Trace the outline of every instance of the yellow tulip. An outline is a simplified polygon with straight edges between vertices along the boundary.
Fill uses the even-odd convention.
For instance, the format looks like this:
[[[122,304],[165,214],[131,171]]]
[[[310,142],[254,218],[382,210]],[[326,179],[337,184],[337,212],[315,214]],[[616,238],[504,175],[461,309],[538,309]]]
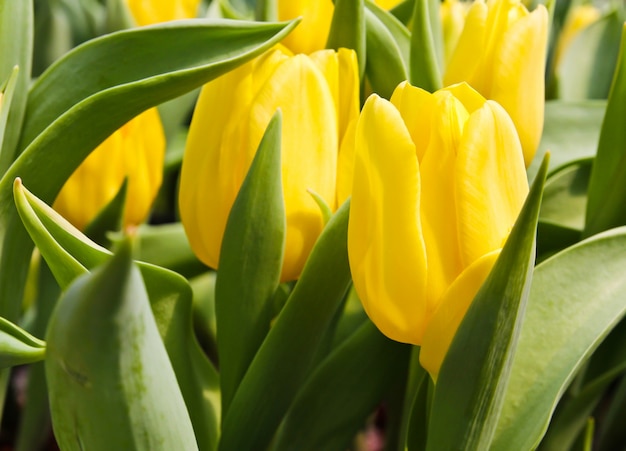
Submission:
[[[544,77],[547,40],[548,14],[544,6],[540,5],[531,13],[517,0],[495,0],[487,2],[477,0],[469,9],[461,36],[446,68],[444,76],[444,86],[466,81],[486,98],[496,101],[505,108],[515,124],[524,150],[525,164],[529,166],[537,149],[543,127],[544,105]]]
[[[316,192],[333,210],[337,207],[336,193],[339,146],[348,126],[358,116],[359,100],[359,86],[356,56],[353,51],[342,49],[338,52],[326,50],[307,55],[292,55],[285,49],[279,47],[203,86],[193,117],[182,166],[179,201],[181,217],[192,247],[198,257],[210,267],[218,268],[222,238],[229,213],[271,116],[280,108],[283,116],[282,137],[282,179],[287,223],[285,252],[281,278],[285,281],[299,278],[305,261],[323,226],[323,216],[309,191]]]
[[[455,49],[464,26],[469,3],[457,0],[445,0],[441,3],[440,10],[440,15],[442,27],[444,50],[444,60],[447,66]]]
[[[435,380],[448,347],[469,305],[491,269],[518,215],[528,191],[528,186],[521,145],[513,123],[503,108],[494,101],[488,101],[466,84],[454,85],[431,94],[405,82],[396,89],[390,102],[373,95],[367,100],[356,126],[356,146],[353,187],[348,234],[348,252],[354,284],[369,317],[385,335],[394,340],[421,346],[420,361]]]
[[[308,54],[321,49],[325,49],[331,24],[334,8],[332,0],[278,0],[278,20],[290,20],[298,17],[302,17],[300,24],[281,43],[295,53],[304,53]],[[374,2],[387,10],[401,2],[399,0],[378,0]]]
[[[117,130],[89,155],[66,182],[54,203],[54,209],[79,229],[83,229],[113,198],[119,190],[124,180],[128,179],[126,206],[124,212],[124,225],[138,225],[145,219],[161,184],[165,147],[165,138],[160,119],[156,109],[150,109],[139,115]]]
[[[196,17],[198,6],[201,0],[127,0],[127,4],[132,15],[137,25],[140,26],[149,25],[172,20],[192,18]]]

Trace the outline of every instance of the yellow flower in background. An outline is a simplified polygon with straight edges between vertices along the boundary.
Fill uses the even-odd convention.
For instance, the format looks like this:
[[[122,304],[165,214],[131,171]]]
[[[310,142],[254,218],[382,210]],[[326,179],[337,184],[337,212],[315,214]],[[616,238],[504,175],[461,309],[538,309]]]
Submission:
[[[127,194],[123,225],[138,225],[146,219],[161,184],[166,142],[160,119],[157,110],[153,108],[139,115],[118,129],[89,155],[66,182],[53,205],[54,209],[75,226],[82,230],[110,202],[120,189],[124,179],[128,178]]]
[[[325,48],[332,20],[334,9],[333,0],[278,0],[278,19],[282,21],[294,19],[298,17],[302,17],[300,24],[288,36],[283,39],[282,44],[295,53],[304,53],[308,54]],[[402,0],[378,0],[374,2],[383,8],[388,9],[398,4]]]
[[[421,346],[420,361],[435,379],[451,341],[468,307],[493,266],[516,219],[528,192],[528,185],[521,146],[514,125],[505,110],[495,102],[488,101],[466,84],[454,85],[431,94],[404,82],[395,91],[390,102],[373,95],[367,101],[357,123],[353,186],[348,234],[348,253],[355,288],[369,317],[385,335],[394,340]]]
[[[196,17],[200,0],[127,0],[127,4],[136,23],[139,26],[149,25],[172,20],[192,18]]]
[[[569,12],[563,28],[559,36],[554,59],[556,68],[558,67],[564,54],[571,44],[574,38],[584,29],[599,19],[601,15],[601,11],[596,7],[590,4],[575,5]]]
[[[440,10],[440,15],[442,27],[444,50],[444,60],[447,66],[455,49],[464,26],[469,3],[456,0],[445,0],[441,3]]]
[[[538,147],[543,127],[544,105],[544,79],[548,21],[548,13],[544,6],[540,5],[531,13],[517,0],[495,0],[486,2],[479,0],[472,4],[467,14],[464,28],[444,73],[444,87],[464,81],[468,83],[486,98],[497,101],[508,112],[516,126],[522,144],[526,166],[530,164]]]
[[[333,211],[337,205],[336,194],[339,146],[349,124],[355,121],[359,111],[359,86],[356,56],[352,50],[323,50],[309,55],[292,55],[286,49],[280,48],[271,51],[204,86],[194,112],[182,166],[179,199],[181,218],[194,252],[207,266],[218,268],[222,238],[229,213],[269,121],[279,107],[282,111],[282,177],[286,216],[286,243],[281,280],[298,279],[308,255],[323,227],[323,217],[309,190],[321,196]]]

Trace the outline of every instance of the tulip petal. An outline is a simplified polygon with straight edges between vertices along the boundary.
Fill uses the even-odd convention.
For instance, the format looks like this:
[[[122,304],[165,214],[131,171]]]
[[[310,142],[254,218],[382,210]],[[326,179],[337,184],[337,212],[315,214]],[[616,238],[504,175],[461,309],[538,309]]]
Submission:
[[[341,143],[339,152],[337,168],[337,206],[342,205],[351,195],[353,183],[354,163],[355,146],[357,117],[348,127]]]
[[[436,100],[434,96],[428,92],[420,88],[411,85],[406,81],[399,84],[394,91],[390,100],[400,113],[415,145],[418,161],[421,162],[429,145],[432,127],[432,114],[430,113],[435,107]]]
[[[495,100],[503,106],[515,123],[524,151],[525,164],[529,165],[533,158],[539,143],[543,127],[544,111],[544,87],[545,51],[547,43],[548,13],[543,5],[539,5],[533,12],[517,20],[500,38],[497,46],[494,50],[494,66],[498,66],[498,76],[493,78],[493,83],[489,94],[484,95],[489,98]],[[517,89],[512,89],[513,86],[521,86]],[[523,83],[523,90],[520,83]]]
[[[436,382],[439,370],[456,332],[471,303],[489,274],[500,252],[498,249],[480,258],[464,270],[449,288],[443,296],[440,304],[431,319],[425,332],[420,352],[420,363],[431,375]]]
[[[324,49],[326,45],[326,40],[329,33],[334,8],[332,0],[287,0],[278,2],[278,19],[282,21],[301,17],[302,19],[299,25],[288,35],[283,39],[282,43],[288,48],[295,53],[300,53],[309,54],[317,50]]]
[[[441,90],[449,92],[461,102],[470,115],[472,113],[483,106],[486,100],[481,94],[464,81],[444,88]]]
[[[336,207],[336,191],[337,161],[339,149],[335,103],[324,76],[307,55],[297,55],[283,62],[266,82],[253,101],[249,119],[252,141],[259,142],[269,121],[279,107],[283,114],[282,151],[282,172],[287,222],[285,254],[281,281],[292,280],[298,277],[311,250],[323,226],[323,218],[319,208],[307,190],[314,191],[323,198],[333,211]]]
[[[471,115],[466,125],[457,156],[456,185],[457,212],[459,220],[459,239],[464,268],[468,266],[484,255],[502,247],[519,213],[528,192],[528,183],[520,144],[513,123],[503,108],[493,101],[487,101],[483,107]]]
[[[427,321],[427,307],[425,298],[426,276],[426,258],[419,217],[420,183],[418,162],[415,153],[415,147],[399,113],[391,103],[374,95],[367,100],[357,125],[354,181],[348,233],[348,250],[354,283],[366,311],[371,319],[386,336],[400,342],[420,344]]]
[[[480,63],[484,48],[486,37],[487,6],[483,1],[479,0],[473,3],[467,14],[465,25],[458,40],[458,44],[451,56],[444,75],[444,86],[466,81],[480,92],[483,92],[482,85],[475,75],[475,73]]]
[[[420,170],[422,184],[421,201],[421,216],[428,261],[428,299],[431,311],[435,310],[437,302],[448,286],[453,282],[463,269],[460,251],[457,215],[455,185],[455,171],[457,152],[462,136],[464,124],[469,116],[466,110],[459,100],[446,91],[439,91],[433,95],[436,101],[436,106],[432,111],[432,126],[431,137],[428,148],[421,163]],[[426,110],[423,114],[429,114]]]
[[[331,50],[323,50],[315,52],[310,55],[311,59],[325,76],[335,102],[337,111],[339,140],[343,139],[349,124],[357,119],[359,112],[359,100],[360,90],[358,70],[358,64],[356,54],[352,49],[341,48],[337,51]]]
[[[161,1],[129,0],[125,0],[138,26],[142,26],[154,24],[167,21],[192,18],[196,17],[198,7],[200,0],[170,0],[165,2]]]

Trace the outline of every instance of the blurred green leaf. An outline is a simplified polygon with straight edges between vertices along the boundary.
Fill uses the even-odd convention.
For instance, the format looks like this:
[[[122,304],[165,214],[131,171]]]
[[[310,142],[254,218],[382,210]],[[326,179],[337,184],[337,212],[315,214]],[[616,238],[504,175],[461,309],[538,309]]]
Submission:
[[[7,368],[18,365],[40,361],[44,359],[46,350],[46,343],[34,337],[25,331],[9,321],[0,317],[0,368]]]
[[[0,153],[0,175],[4,174],[15,157],[16,147],[19,139],[27,101],[27,94],[30,83],[33,47],[33,1],[0,1],[0,84],[8,79],[13,71],[15,66],[19,67],[8,119],[4,136],[0,144],[2,149]]]
[[[218,270],[215,295],[217,327],[219,331],[218,349],[220,361],[222,408],[225,415],[241,381],[257,351],[269,330],[273,314],[272,299],[279,284],[283,260],[286,224],[281,175],[281,156],[282,116],[279,110],[272,118],[260,143],[254,159],[230,212],[223,237]]]
[[[511,369],[531,281],[535,255],[535,233],[548,162],[545,158],[538,175],[530,190],[528,197],[493,269],[470,306],[455,335],[443,362],[435,388],[434,397],[429,421],[427,450],[456,449],[490,449],[500,414],[505,403],[504,395],[511,376]]]
[[[597,155],[593,165],[589,184],[586,220],[584,235],[589,236],[608,229],[626,224],[626,211],[623,207],[626,203],[626,148],[626,131],[623,120],[626,115],[626,32],[622,36],[620,56],[613,83],[599,140]]]
[[[410,81],[412,85],[419,87],[430,92],[433,92],[442,87],[442,77],[440,65],[442,59],[439,55],[441,48],[441,34],[440,25],[437,29],[435,23],[432,19],[433,10],[436,10],[437,25],[440,21],[439,14],[439,1],[423,0],[415,0],[415,4],[412,21],[413,25],[413,30],[411,34],[410,59]],[[436,38],[438,32],[440,38]]]
[[[367,418],[374,410],[390,387],[398,385],[406,373],[410,346],[392,341],[382,335],[370,321],[366,321],[353,336],[332,352],[322,364],[318,366],[302,388],[288,412],[280,429],[273,448],[275,451],[298,450],[346,449],[360,428],[364,426]]]
[[[359,67],[359,73],[361,80],[364,74],[366,59],[366,35],[365,12],[364,0],[335,0],[335,6],[331,25],[326,46],[337,51],[340,47],[354,49],[357,55]]]
[[[394,15],[398,20],[408,27],[413,15],[414,7],[415,0],[406,0],[401,2],[390,10],[390,13]]]
[[[559,65],[556,70],[559,98],[567,100],[604,99],[608,96],[618,56],[620,37],[622,30],[623,21],[617,11],[613,11],[594,23],[580,31],[574,38],[565,52]]]
[[[104,265],[74,281],[60,299],[52,315],[46,336],[47,341],[46,372],[55,437],[61,448],[69,450],[149,449],[198,449],[190,419],[173,370],[157,328],[140,272],[132,262],[131,243],[128,239],[120,244],[115,255]]]
[[[545,118],[543,134],[537,153],[528,171],[531,180],[534,177],[546,152],[550,151],[550,168],[554,169],[574,161],[595,156],[606,105],[605,101],[566,102],[558,101],[548,101],[545,107]]]
[[[207,267],[197,259],[190,246],[182,224],[178,222],[174,223],[157,225],[149,225],[145,224],[139,227],[137,232],[138,236],[138,243],[137,258],[138,260],[162,267],[178,273],[187,278],[194,277],[207,271]]]
[[[623,275],[623,269],[626,264],[626,228],[619,228],[593,237],[567,249],[547,260],[536,267],[525,317],[514,361],[504,406],[492,450],[508,450],[513,442],[520,449],[531,449],[535,447],[545,432],[556,404],[576,371],[626,312],[623,296],[626,285]]]
[[[200,448],[204,450],[215,449],[218,436],[220,411],[219,406],[219,379],[216,371],[199,347],[191,326],[191,289],[187,281],[178,274],[156,266],[138,262],[144,280],[157,326],[167,351],[192,420]],[[60,272],[65,278],[56,280],[64,287],[74,278],[84,273],[86,268],[91,269],[106,262],[111,253],[92,242],[48,206],[16,182],[16,203],[28,229],[36,242],[42,241],[48,244],[39,248],[54,274]]]
[[[598,426],[598,430],[597,451],[612,451],[620,448],[626,441],[626,431],[623,426],[623,420],[626,416],[626,376],[623,376],[612,393],[610,404],[602,421]]]
[[[349,204],[345,203],[335,214],[322,233],[313,249],[300,278],[254,359],[241,383],[229,410],[222,424],[221,450],[256,450],[265,447],[271,440],[281,420],[310,371],[310,366],[326,330],[340,306],[350,283],[350,273],[346,247]]]
[[[365,18],[366,30],[366,67],[365,72],[374,92],[386,98],[390,98],[393,91],[400,82],[408,79],[409,70],[410,34],[406,28],[390,14],[377,6],[370,1],[366,0]]]

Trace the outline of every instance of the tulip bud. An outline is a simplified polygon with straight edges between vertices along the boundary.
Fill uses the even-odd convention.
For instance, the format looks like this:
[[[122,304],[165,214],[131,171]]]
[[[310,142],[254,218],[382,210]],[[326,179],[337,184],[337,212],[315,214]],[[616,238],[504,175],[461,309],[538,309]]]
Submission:
[[[191,124],[182,167],[179,199],[181,218],[193,250],[202,261],[213,268],[218,268],[222,238],[229,213],[269,121],[279,107],[282,111],[283,119],[282,140],[282,177],[287,225],[285,251],[281,280],[297,279],[311,249],[323,227],[323,215],[309,191],[320,196],[333,211],[336,207],[336,192],[339,145],[348,126],[358,116],[358,70],[355,52],[346,49],[321,51],[310,55],[292,55],[283,49],[275,49],[205,85],[200,95]]]
[[[151,0],[127,0],[127,5],[138,27],[139,26],[149,25],[172,20],[192,18],[196,17],[198,7],[200,0],[169,0],[165,1]]]
[[[348,235],[348,252],[355,287],[370,318],[385,335],[394,340],[423,346],[420,355],[421,363],[435,379],[444,356],[466,310],[491,269],[517,217],[528,191],[528,186],[521,146],[513,123],[503,108],[493,101],[487,101],[466,84],[455,85],[432,94],[403,82],[395,91],[390,102],[373,95],[367,100],[356,127],[354,178]]]
[[[442,29],[444,48],[444,60],[447,66],[455,49],[464,26],[469,3],[464,2],[457,0],[445,0],[441,3],[440,10],[440,16],[442,25]]]
[[[139,115],[117,130],[89,155],[66,182],[52,207],[76,227],[82,230],[116,195],[125,179],[128,178],[128,189],[123,221],[124,225],[138,225],[145,219],[161,184],[165,147],[165,138],[160,119],[156,109],[150,109]]]
[[[548,14],[544,6],[540,5],[531,13],[517,0],[494,0],[487,3],[481,0],[477,0],[468,11],[464,27],[456,47],[445,70],[444,79],[444,86],[466,81],[486,98],[497,101],[508,113],[516,126],[522,145],[526,165],[530,165],[538,146],[543,128],[544,106],[544,77],[547,42]]]

